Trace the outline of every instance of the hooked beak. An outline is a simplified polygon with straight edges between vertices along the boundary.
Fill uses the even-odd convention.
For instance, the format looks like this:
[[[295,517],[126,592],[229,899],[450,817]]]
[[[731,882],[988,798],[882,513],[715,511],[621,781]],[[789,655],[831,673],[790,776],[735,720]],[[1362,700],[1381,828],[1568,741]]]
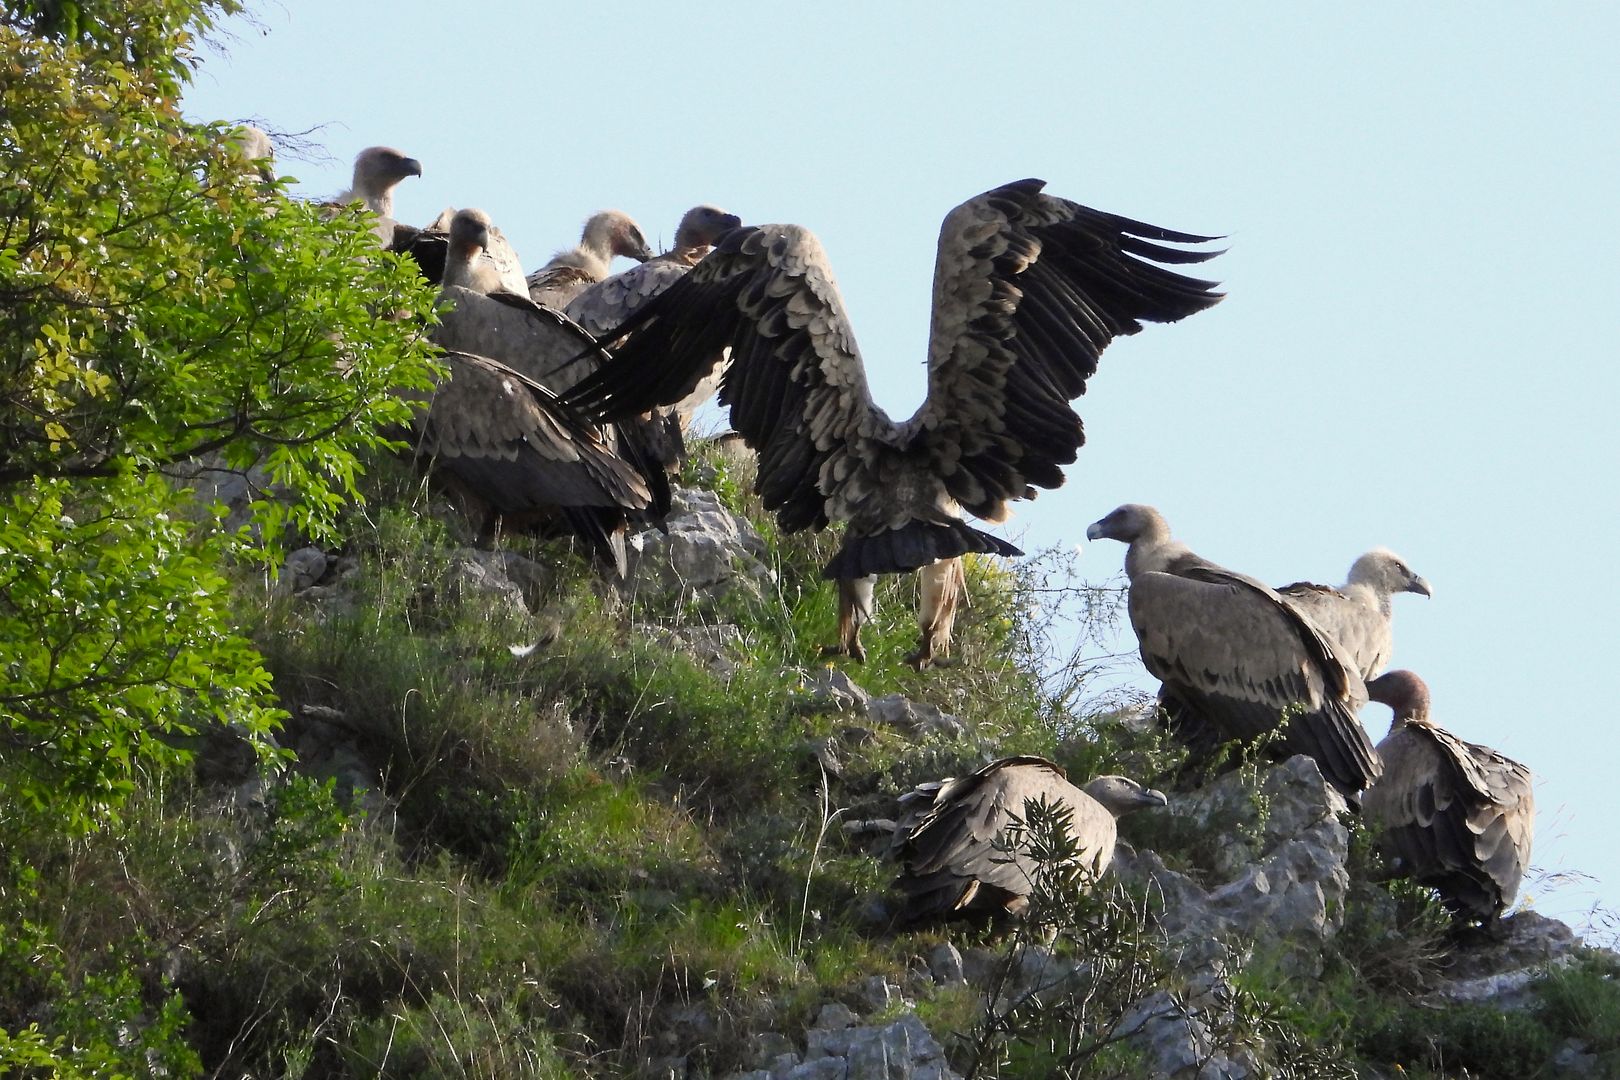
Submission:
[[[1096,540],[1105,538],[1105,533],[1102,521],[1100,520],[1089,525],[1086,530],[1086,538],[1089,540]]]
[[[1432,598],[1433,595],[1431,585],[1422,577],[1415,577],[1405,590],[1412,592],[1428,597]]]
[[[1155,789],[1147,789],[1142,792],[1142,798],[1145,806],[1168,806],[1168,799],[1164,792]]]
[[[412,176],[421,177],[423,174],[421,163],[416,159],[412,158],[407,158],[402,162],[403,176]]]

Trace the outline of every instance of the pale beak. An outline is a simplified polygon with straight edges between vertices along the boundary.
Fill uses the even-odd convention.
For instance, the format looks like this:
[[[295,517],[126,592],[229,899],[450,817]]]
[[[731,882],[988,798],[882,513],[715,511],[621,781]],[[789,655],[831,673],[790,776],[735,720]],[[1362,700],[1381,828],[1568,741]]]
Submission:
[[[1088,526],[1085,535],[1088,540],[1097,540],[1105,537],[1102,520],[1093,523]]]
[[[1432,598],[1433,595],[1431,585],[1422,577],[1414,577],[1407,587],[1406,591],[1410,591],[1424,596]]]

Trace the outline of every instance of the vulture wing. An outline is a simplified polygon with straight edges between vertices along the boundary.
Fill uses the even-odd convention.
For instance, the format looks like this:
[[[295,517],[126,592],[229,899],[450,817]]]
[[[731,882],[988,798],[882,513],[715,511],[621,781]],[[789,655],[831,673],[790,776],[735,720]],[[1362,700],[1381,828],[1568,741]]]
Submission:
[[[537,270],[527,278],[525,293],[536,303],[545,307],[561,311],[574,299],[589,287],[599,282],[598,278],[586,268],[567,264]]]
[[[651,299],[664,291],[686,274],[689,266],[673,259],[654,259],[591,285],[567,302],[565,313],[589,333],[599,339],[625,322]]]
[[[757,490],[786,531],[825,526],[832,519],[849,520],[848,503],[857,477],[867,478],[895,434],[895,425],[872,402],[854,338],[823,249],[810,231],[790,224],[735,229],[693,269],[603,337],[617,338],[612,361],[566,396],[591,415],[628,416],[687,398],[731,348],[732,362],[722,383],[720,402],[730,407],[731,423],[758,455]]]
[[[1200,243],[1207,238],[1153,228],[1040,194],[1040,181],[1022,181],[980,196],[953,211],[942,230],[929,365],[929,399],[903,428],[873,403],[850,325],[823,250],[809,230],[787,224],[734,229],[688,274],[604,336],[618,338],[613,361],[569,395],[591,416],[622,416],[682,400],[733,350],[720,394],[734,427],[759,457],[757,489],[786,532],[849,520],[844,547],[824,571],[839,578],[902,571],[974,550],[1018,554],[1009,544],[964,525],[957,503],[993,521],[1005,516],[1005,501],[1034,495],[1031,485],[1056,486],[1083,437],[1071,406],[1107,341],[1140,328],[1142,319],[1171,321],[1217,302],[1212,286],[1153,264],[1202,261],[1215,253],[1179,250],[1153,242]]]
[[[1492,749],[1467,742],[1436,726],[1411,724],[1400,726],[1378,746],[1387,772],[1366,794],[1365,813],[1385,828],[1385,842],[1399,861],[1400,869],[1417,880],[1437,888],[1450,908],[1482,917],[1494,917],[1512,903],[1529,862],[1534,818],[1532,776],[1527,768]]]
[[[969,776],[944,782],[936,793],[933,806],[900,843],[899,854],[903,869],[895,884],[909,898],[904,918],[913,921],[971,910],[1017,912],[1024,907],[1038,865],[1022,852],[996,851],[993,840],[1018,818],[1023,819],[1026,801],[1043,800],[1069,809],[1071,830],[1080,847],[1082,863],[1097,873],[1112,856],[1117,828],[1112,815],[1088,795],[1068,782],[1060,768],[1043,758],[1013,757],[990,763]]]
[[[1326,779],[1348,794],[1364,789],[1381,772],[1377,754],[1355,714],[1365,701],[1365,688],[1340,647],[1262,582],[1203,563],[1176,574],[1153,572],[1139,574],[1130,585],[1129,612],[1145,667],[1165,684],[1166,698],[1179,726],[1206,724],[1217,732],[1220,740],[1250,740],[1278,728],[1289,709],[1295,710],[1281,730],[1287,751],[1307,754],[1318,762]]]
[[[1216,238],[1174,232],[1042,194],[1043,181],[1025,179],[988,192],[953,209],[942,225],[936,262],[927,401],[907,426],[909,437],[921,441],[951,496],[973,515],[992,522],[1005,520],[1008,500],[1033,497],[1032,485],[1054,489],[1064,481],[1060,466],[1073,462],[1084,439],[1081,422],[1069,402],[1083,393],[1102,351],[1115,337],[1139,332],[1143,321],[1172,322],[1210,307],[1221,299],[1212,282],[1190,278],[1155,264],[1200,263],[1220,253],[1165,246],[1204,243]]]
[[[1387,667],[1392,649],[1393,638],[1390,620],[1375,609],[1357,602],[1336,588],[1308,582],[1297,582],[1277,590],[1287,603],[1344,647],[1355,670],[1365,679],[1371,679]]]
[[[594,428],[582,421],[547,389],[498,361],[462,352],[448,352],[444,358],[450,374],[421,406],[413,424],[417,455],[429,458],[483,498],[499,514],[517,513],[560,507],[599,507],[646,508],[652,496],[642,477],[610,449]]]

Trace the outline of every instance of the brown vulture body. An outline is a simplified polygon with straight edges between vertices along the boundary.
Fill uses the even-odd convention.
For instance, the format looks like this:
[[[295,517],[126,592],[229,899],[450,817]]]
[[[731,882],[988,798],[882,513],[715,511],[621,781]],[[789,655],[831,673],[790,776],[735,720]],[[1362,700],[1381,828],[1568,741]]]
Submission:
[[[683,400],[731,352],[719,395],[733,425],[759,457],[756,489],[786,532],[848,522],[842,546],[823,573],[843,580],[906,571],[971,552],[1019,554],[1010,543],[968,526],[964,512],[995,523],[1007,519],[1010,502],[1060,484],[1084,437],[1072,406],[1112,338],[1137,332],[1144,321],[1174,321],[1217,303],[1212,284],[1181,275],[1157,264],[1200,262],[1216,254],[1166,245],[1203,243],[1210,238],[1164,230],[1041,193],[1042,182],[1028,179],[987,192],[952,210],[942,226],[937,253],[926,401],[909,421],[896,422],[876,405],[827,258],[812,233],[797,225],[766,225],[732,230],[700,264],[633,314],[616,332],[613,361],[569,395],[594,416],[624,416]],[[846,636],[835,649],[860,657],[859,640]]]
[[[537,303],[560,311],[589,286],[607,278],[613,256],[623,256],[643,263],[653,256],[639,227],[629,216],[617,211],[604,211],[592,216],[584,225],[580,243],[574,247],[557,252],[546,264],[526,278],[526,294]]]
[[[1094,882],[1112,861],[1117,837],[1116,817],[1138,808],[1166,805],[1164,796],[1123,777],[1105,775],[1078,789],[1057,764],[1036,756],[1019,756],[994,761],[968,776],[922,787],[905,801],[929,806],[896,836],[894,852],[903,867],[894,885],[906,898],[900,921],[913,922],[957,916],[1019,914],[1025,910],[1040,866],[1025,850],[998,851],[994,843],[998,835],[1026,817],[1026,802],[1044,802],[1063,811],[1078,851],[1073,867]]]
[[[1386,771],[1365,795],[1364,810],[1369,820],[1383,828],[1382,843],[1397,873],[1437,889],[1445,905],[1462,919],[1492,921],[1512,904],[1530,859],[1534,821],[1533,776],[1526,767],[1490,748],[1460,739],[1430,720],[1428,688],[1410,671],[1393,671],[1367,684],[1372,699],[1392,706],[1394,717],[1390,733],[1378,746]]]
[[[440,324],[431,332],[435,342],[445,349],[490,357],[552,393],[561,393],[590,372],[598,361],[594,340],[559,312],[538,307],[524,295],[510,290],[492,266],[478,261],[491,230],[487,216],[473,208],[456,213],[448,234]],[[638,476],[649,498],[571,509],[563,515],[571,529],[587,543],[600,565],[622,579],[627,570],[626,535],[631,524],[660,519],[669,511],[670,493],[663,458],[678,453],[680,439],[667,431],[671,424],[626,422],[602,426],[599,436],[605,447]]]
[[[643,477],[614,453],[594,427],[582,421],[544,387],[496,360],[451,350],[442,357],[449,374],[420,404],[412,425],[411,440],[418,457],[427,460],[455,494],[478,511],[474,516],[514,519],[558,513],[589,518],[596,509],[646,508],[653,497]]]
[[[1316,760],[1325,778],[1350,799],[1380,774],[1379,758],[1355,714],[1366,701],[1365,688],[1347,651],[1271,588],[1259,581],[1212,564],[1173,539],[1164,518],[1150,507],[1128,503],[1087,528],[1088,539],[1110,538],[1127,542],[1126,571],[1130,582],[1129,613],[1144,665],[1163,685],[1160,699],[1173,732],[1200,757],[1213,756],[1222,742],[1249,742],[1279,729],[1281,754],[1304,753]]]
[[[1362,679],[1371,679],[1387,668],[1392,652],[1392,596],[1400,591],[1432,596],[1430,585],[1394,553],[1377,548],[1356,559],[1344,584],[1336,588],[1305,582],[1290,584],[1277,590],[1289,604],[1299,610],[1345,647]]]

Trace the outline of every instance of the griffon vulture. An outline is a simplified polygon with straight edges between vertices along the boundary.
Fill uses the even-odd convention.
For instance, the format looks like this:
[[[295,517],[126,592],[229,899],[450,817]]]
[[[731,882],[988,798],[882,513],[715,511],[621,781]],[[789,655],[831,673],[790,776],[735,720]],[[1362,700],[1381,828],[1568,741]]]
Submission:
[[[617,211],[603,211],[592,216],[584,224],[580,244],[558,252],[542,267],[527,277],[527,292],[534,301],[542,305],[560,310],[588,286],[604,280],[608,275],[612,258],[617,255],[644,262],[654,256],[639,227],[629,216]]]
[[[420,162],[391,147],[375,146],[360,151],[355,160],[350,188],[322,205],[335,211],[359,203],[376,218],[372,229],[382,247],[393,248],[398,228],[393,217],[393,189],[406,177],[423,175]]]
[[[1430,585],[1393,552],[1379,548],[1363,554],[1354,562],[1344,585],[1334,588],[1302,581],[1277,589],[1285,600],[1338,640],[1347,649],[1362,679],[1371,679],[1387,668],[1392,650],[1392,596],[1401,591],[1432,597]]]
[[[1141,808],[1166,805],[1166,796],[1122,776],[1102,776],[1079,788],[1069,782],[1062,767],[1037,756],[1017,756],[995,761],[966,776],[919,788],[920,802],[932,797],[932,806],[896,839],[895,854],[903,866],[894,886],[907,897],[899,921],[910,923],[954,916],[1023,914],[1041,866],[1023,846],[997,851],[994,841],[1011,826],[1026,819],[1026,804],[1043,801],[1063,813],[1079,854],[1064,870],[1078,871],[1094,882],[1111,862],[1116,844],[1118,816]]]
[[[446,349],[491,357],[553,393],[561,393],[594,369],[599,360],[594,340],[559,312],[539,307],[521,293],[513,292],[492,265],[479,260],[492,229],[484,212],[470,208],[458,211],[451,222],[443,276],[441,322],[431,333],[436,343]],[[673,420],[619,422],[603,426],[600,435],[606,446],[638,474],[651,495],[649,500],[567,514],[568,521],[591,545],[601,560],[622,579],[626,569],[625,535],[631,522],[658,521],[670,510],[670,491],[664,465],[679,454],[679,431]]]
[[[938,242],[925,402],[910,420],[897,423],[872,401],[861,357],[825,255],[814,235],[796,224],[732,229],[695,268],[614,330],[613,361],[571,393],[593,416],[624,416],[683,400],[731,349],[719,396],[735,428],[759,456],[756,490],[787,532],[847,521],[842,547],[823,574],[847,582],[881,573],[904,573],[970,552],[1020,554],[1010,543],[966,525],[963,512],[997,523],[1007,519],[1010,502],[1059,485],[1083,440],[1081,420],[1071,407],[1112,338],[1140,331],[1142,321],[1173,322],[1219,301],[1212,285],[1156,264],[1202,262],[1217,253],[1170,247],[1213,239],[1150,226],[1042,193],[1043,182],[1025,179],[975,197],[947,214]],[[831,651],[861,658],[857,620],[849,614],[854,589],[841,588],[841,641]]]
[[[1367,683],[1370,698],[1393,708],[1391,732],[1377,747],[1385,765],[1384,775],[1365,793],[1364,814],[1384,830],[1382,843],[1398,873],[1437,889],[1446,907],[1463,920],[1493,921],[1513,902],[1530,858],[1534,821],[1533,776],[1526,767],[1487,747],[1462,740],[1434,723],[1429,717],[1430,697],[1426,684],[1412,672],[1397,669]]]
[[[465,212],[446,207],[429,225],[422,229],[401,225],[396,226],[389,250],[410,256],[429,283],[442,286],[449,253],[451,230],[457,216]],[[499,228],[480,209],[473,212],[484,226],[480,249],[474,259],[479,277],[491,283],[495,280],[486,269],[498,278],[500,291],[527,298],[527,289],[519,258]]]
[[[623,559],[622,547],[615,552],[600,525],[602,514],[650,506],[653,497],[643,477],[612,450],[592,426],[582,421],[547,389],[504,364],[481,356],[451,350],[442,357],[449,374],[419,406],[413,421],[411,438],[415,451],[486,526],[498,517],[510,522],[562,516],[605,563]]]
[[[1253,740],[1280,728],[1282,753],[1305,753],[1317,761],[1325,778],[1351,800],[1380,774],[1379,758],[1355,714],[1366,701],[1364,685],[1347,650],[1268,585],[1205,560],[1172,538],[1164,517],[1151,507],[1128,503],[1088,527],[1088,539],[1112,538],[1129,544],[1124,564],[1130,584],[1128,609],[1145,667],[1163,683],[1160,699],[1174,733],[1200,756],[1213,753],[1221,742]]]
[[[590,285],[567,303],[564,311],[586,331],[599,338],[626,322],[630,315],[681,277],[704,256],[719,237],[741,225],[741,219],[716,207],[703,205],[691,209],[683,216],[676,232],[672,249],[625,271]]]

